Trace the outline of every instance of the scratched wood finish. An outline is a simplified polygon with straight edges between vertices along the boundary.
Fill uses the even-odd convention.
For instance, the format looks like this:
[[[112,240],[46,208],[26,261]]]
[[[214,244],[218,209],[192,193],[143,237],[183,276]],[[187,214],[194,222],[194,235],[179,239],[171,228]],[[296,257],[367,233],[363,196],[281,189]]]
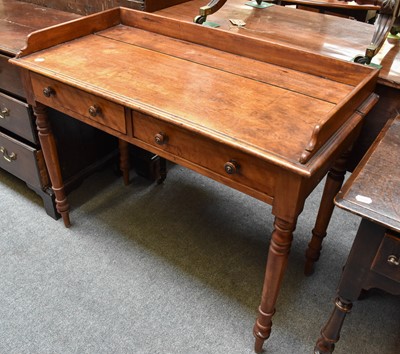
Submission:
[[[366,48],[370,45],[374,30],[374,25],[333,16],[296,10],[292,8],[274,5],[265,9],[257,9],[243,5],[244,0],[228,0],[221,9],[214,14],[207,17],[208,21],[217,23],[222,29],[252,37],[270,39],[319,54],[348,61],[358,55],[364,55]],[[400,77],[398,68],[400,64],[400,41],[386,41],[383,47],[372,62],[383,66],[378,79],[380,83],[400,89]],[[204,0],[194,0],[156,11],[160,15],[189,22],[193,21],[194,16],[198,14],[198,9],[206,3]],[[231,24],[229,19],[242,19],[247,25],[240,28]]]
[[[78,14],[64,12],[59,10],[42,8],[34,5],[19,1],[11,0],[0,0],[0,51],[10,56],[15,56],[26,44],[26,39],[29,34],[34,31],[74,19],[79,18]]]
[[[366,49],[370,44],[374,31],[374,26],[369,24],[328,15],[297,10],[292,8],[280,6],[272,6],[265,9],[255,9],[249,6],[243,6],[243,0],[229,0],[219,11],[208,17],[209,21],[217,23],[221,29],[251,37],[270,39],[282,43],[326,56],[332,57],[348,61],[359,55],[364,55]],[[352,171],[370,146],[388,119],[395,117],[400,110],[400,41],[386,41],[380,51],[373,59],[373,63],[382,65],[379,75],[376,91],[380,98],[379,102],[368,115],[359,138],[355,145],[348,163],[348,169]],[[193,22],[193,16],[197,14],[199,7],[205,4],[204,0],[192,0],[192,1],[158,11],[157,14],[189,22]],[[243,27],[239,28],[228,21],[232,18],[241,19],[247,24]],[[301,56],[298,60],[302,60]]]
[[[101,11],[115,7],[121,6],[133,9],[148,11],[150,12],[162,9],[166,7],[178,4],[189,0],[71,0],[22,0],[23,2],[30,3],[63,11],[77,13],[77,14],[86,15]]]
[[[367,97],[375,84],[377,72],[363,66],[344,63],[325,57],[318,57],[322,67],[315,67],[312,62],[316,55],[304,54],[305,60],[300,62],[294,59],[300,54],[295,49],[219,31],[217,36],[213,29],[203,28],[201,37],[197,32],[199,26],[152,15],[123,9],[106,11],[100,15],[92,15],[74,23],[74,32],[69,31],[69,24],[58,26],[56,31],[52,29],[43,31],[39,39],[34,33],[29,39],[29,47],[20,54],[24,56],[38,48],[57,44],[78,33],[92,33],[94,25],[97,31],[108,26],[113,27],[94,36],[87,36],[70,43],[67,54],[63,47],[53,47],[48,51],[46,59],[41,65],[41,74],[56,67],[67,76],[84,75],[79,80],[90,82],[93,92],[100,88],[113,92],[117,103],[135,106],[136,102],[128,102],[124,97],[136,97],[141,107],[162,105],[168,117],[183,117],[181,111],[192,120],[184,123],[194,127],[203,124],[209,124],[210,131],[214,132],[222,130],[218,124],[231,127],[225,134],[248,144],[264,151],[273,151],[295,165],[300,161],[305,164],[344,122],[349,113],[354,111]],[[126,25],[124,42],[109,39],[120,39],[120,31],[114,32],[120,14],[123,24],[132,24],[153,33],[156,40],[146,42],[152,46],[153,41],[166,44],[160,51],[147,51],[136,44],[136,29]],[[231,76],[222,71],[216,71],[197,62],[204,50],[217,55],[219,51],[228,52],[222,63],[209,63],[213,68],[236,60],[236,56],[243,50],[242,65],[231,70],[239,76]],[[192,56],[188,59],[172,57],[169,48],[173,43],[157,32],[163,32],[175,38],[176,45],[180,45],[177,39],[201,42],[205,37],[209,47],[215,46],[213,51],[202,46],[192,46]],[[126,69],[123,57],[105,59],[109,53],[123,52],[145,65],[154,68],[153,75],[138,68]],[[326,87],[332,85],[339,87],[338,92],[342,91],[342,97],[334,102],[336,96],[320,98],[311,96],[309,86]],[[240,122],[243,117],[258,122],[264,122],[257,128],[266,135],[263,139],[254,138],[254,132],[235,124],[230,124],[224,119]],[[231,115],[221,118],[218,105],[209,104],[218,100],[230,107]],[[284,87],[286,83],[295,81],[298,75],[302,75],[303,88],[297,84],[297,92],[291,91],[295,86]],[[243,70],[253,67],[267,75],[262,81],[268,85],[258,85],[262,77]],[[86,74],[94,64],[103,74],[88,79]],[[180,86],[185,86],[186,101],[175,101],[180,95]],[[266,91],[263,100],[252,99],[251,91],[260,93]],[[205,75],[210,78],[206,85],[215,88],[211,91],[202,89]],[[117,61],[113,71],[104,66],[110,60]],[[34,55],[21,63],[34,63],[38,57]],[[284,139],[294,128],[298,133],[290,139]],[[284,119],[289,115],[298,117],[295,121]],[[289,78],[281,82],[277,79],[278,75]],[[75,65],[72,57],[82,57]],[[92,48],[99,48],[94,58]],[[157,84],[158,95],[154,95],[154,88]],[[105,82],[104,77],[115,78]],[[267,134],[270,130],[275,131],[274,135]],[[247,89],[242,91],[243,81]],[[180,83],[171,87],[172,82]],[[207,111],[206,119],[202,110]],[[146,82],[146,86],[139,83]]]
[[[298,48],[302,48],[317,53],[341,59],[348,60],[357,55],[363,54],[370,43],[374,30],[372,25],[333,16],[319,14],[276,5],[263,9],[257,9],[243,5],[244,0],[228,0],[224,6],[217,12],[207,17],[207,21],[217,23],[222,29],[252,37],[272,39]],[[204,0],[194,0],[158,11],[157,14],[190,22],[198,12],[199,7],[204,5]],[[241,19],[247,24],[240,28],[231,24],[229,19]]]

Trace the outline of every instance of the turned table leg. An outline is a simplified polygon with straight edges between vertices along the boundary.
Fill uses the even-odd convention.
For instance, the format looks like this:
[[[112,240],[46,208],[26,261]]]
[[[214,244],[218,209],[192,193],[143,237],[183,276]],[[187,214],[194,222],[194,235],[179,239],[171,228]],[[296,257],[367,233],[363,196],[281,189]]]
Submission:
[[[307,275],[311,275],[314,270],[314,263],[318,261],[322,247],[322,243],[327,233],[326,232],[328,226],[334,209],[334,198],[340,190],[343,183],[346,172],[346,162],[348,153],[345,153],[336,161],[327,176],[327,177],[314,229],[312,231],[312,238],[308,245],[308,248],[306,252],[306,260],[304,273]]]
[[[33,107],[34,113],[36,117],[36,122],[39,138],[42,148],[43,153],[55,196],[56,206],[57,210],[61,216],[66,227],[70,227],[69,211],[69,207],[64,188],[55,140],[51,128],[47,113],[44,105],[37,103]]]
[[[129,185],[130,181],[129,174],[130,167],[129,158],[129,143],[121,139],[118,140],[119,148],[119,153],[120,159],[119,157],[120,169],[121,170],[123,177],[124,185]]]
[[[321,335],[316,344],[314,351],[315,354],[326,354],[334,352],[335,343],[339,340],[340,334],[341,329],[345,318],[347,314],[351,311],[352,305],[351,301],[346,301],[339,297],[335,301],[335,307],[328,321],[324,327],[321,331]]]
[[[284,273],[286,269],[288,258],[293,237],[293,232],[295,228],[295,222],[288,222],[277,217],[276,216],[274,224],[274,230],[272,234],[272,238],[270,244],[262,293],[261,303],[259,307],[259,315],[255,324],[253,331],[255,338],[255,352],[258,353],[262,352],[262,347],[265,340],[269,338],[272,325],[272,317],[275,312],[275,306]]]

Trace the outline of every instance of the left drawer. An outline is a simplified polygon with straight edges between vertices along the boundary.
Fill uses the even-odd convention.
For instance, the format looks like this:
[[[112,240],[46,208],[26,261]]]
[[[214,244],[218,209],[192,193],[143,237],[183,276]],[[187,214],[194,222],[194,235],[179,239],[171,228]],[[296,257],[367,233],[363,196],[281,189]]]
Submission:
[[[24,91],[20,74],[20,69],[14,65],[8,63],[9,57],[0,54],[0,90],[4,90],[11,94],[24,98],[25,96],[25,91]]]
[[[28,184],[32,186],[44,186],[48,185],[48,179],[43,157],[42,151],[31,147],[5,134],[0,132],[0,167],[26,182]]]
[[[120,133],[126,134],[125,109],[120,105],[63,83],[37,74],[31,73],[32,84],[35,100],[42,103],[47,106],[64,112],[76,118],[83,120],[88,119],[86,122],[94,121],[114,130]]]
[[[35,131],[34,122],[31,111],[29,105],[19,100],[17,100],[7,95],[0,93],[0,127],[5,129],[23,138],[32,143],[36,144],[38,143],[37,138]]]

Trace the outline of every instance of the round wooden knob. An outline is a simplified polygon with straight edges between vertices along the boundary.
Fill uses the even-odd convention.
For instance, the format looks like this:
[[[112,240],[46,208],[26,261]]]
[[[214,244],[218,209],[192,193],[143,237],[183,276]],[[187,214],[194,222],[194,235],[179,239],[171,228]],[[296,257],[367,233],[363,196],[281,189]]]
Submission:
[[[51,87],[49,86],[43,89],[43,93],[45,97],[50,97],[55,95],[55,90]]]
[[[225,172],[231,175],[232,175],[238,172],[239,166],[237,162],[233,160],[227,161],[224,165]]]
[[[155,143],[159,145],[163,145],[167,142],[168,138],[166,134],[162,132],[158,133],[157,133],[154,138]]]
[[[91,107],[90,105],[88,112],[89,110],[89,114],[93,117],[97,117],[96,116],[101,114],[101,108],[97,105],[92,105]]]

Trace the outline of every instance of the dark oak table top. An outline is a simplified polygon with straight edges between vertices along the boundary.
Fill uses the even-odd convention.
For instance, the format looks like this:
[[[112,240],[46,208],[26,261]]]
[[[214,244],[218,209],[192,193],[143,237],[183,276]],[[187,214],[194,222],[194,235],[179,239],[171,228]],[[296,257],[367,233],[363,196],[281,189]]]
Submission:
[[[336,204],[340,207],[353,213],[396,231],[400,233],[400,119],[400,114],[392,123],[388,121],[388,124],[377,139],[344,186],[342,190],[336,198]]]

